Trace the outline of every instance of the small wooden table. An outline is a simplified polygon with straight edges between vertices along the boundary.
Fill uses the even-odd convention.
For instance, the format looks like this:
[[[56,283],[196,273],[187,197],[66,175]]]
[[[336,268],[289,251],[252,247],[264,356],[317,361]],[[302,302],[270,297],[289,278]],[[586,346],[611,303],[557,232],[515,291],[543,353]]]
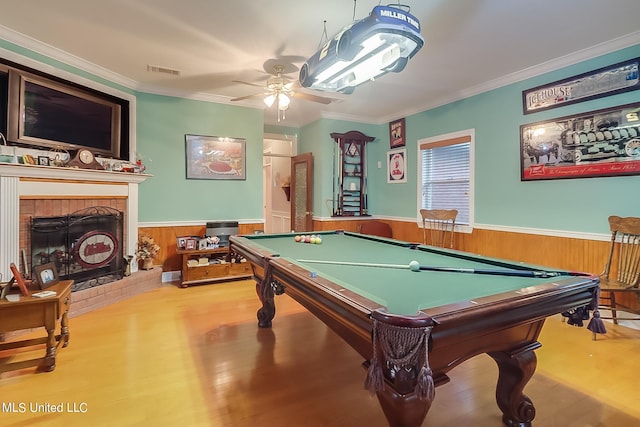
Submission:
[[[45,371],[53,371],[55,366],[56,351],[61,342],[63,347],[67,346],[69,341],[68,312],[71,302],[71,292],[72,280],[64,280],[46,289],[57,292],[56,296],[41,298],[31,296],[25,297],[21,295],[19,301],[11,302],[4,299],[0,301],[0,333],[32,328],[44,327],[48,336],[43,337],[0,343],[0,351],[33,346],[46,343],[45,356],[41,357],[4,364],[0,364],[0,372],[36,366]],[[56,325],[60,319],[61,329],[60,335],[55,335]]]
[[[191,285],[210,283],[221,281],[243,279],[252,277],[252,272],[250,264],[246,262],[241,262],[240,257],[230,252],[228,247],[221,247],[217,248],[196,250],[177,249],[177,253],[182,256],[182,279],[180,287],[185,288]],[[189,260],[194,260],[197,262],[200,258],[207,259],[206,264],[199,264],[189,265]]]

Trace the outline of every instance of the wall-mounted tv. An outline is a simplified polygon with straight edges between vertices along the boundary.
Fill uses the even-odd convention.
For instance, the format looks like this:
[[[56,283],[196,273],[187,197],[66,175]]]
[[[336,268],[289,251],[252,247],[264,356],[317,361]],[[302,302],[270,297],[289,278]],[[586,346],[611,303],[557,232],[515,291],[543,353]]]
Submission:
[[[122,119],[122,106],[117,101],[105,96],[20,70],[10,68],[8,82],[7,135],[10,142],[43,148],[72,150],[82,147],[88,148],[96,154],[107,157],[120,158],[128,156],[128,148],[125,153],[121,153]]]

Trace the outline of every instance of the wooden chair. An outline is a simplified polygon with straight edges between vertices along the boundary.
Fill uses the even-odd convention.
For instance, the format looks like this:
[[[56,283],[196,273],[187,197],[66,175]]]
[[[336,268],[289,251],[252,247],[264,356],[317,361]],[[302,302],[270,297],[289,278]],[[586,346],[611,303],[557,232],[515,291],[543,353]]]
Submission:
[[[453,248],[453,239],[456,219],[458,212],[457,210],[435,210],[421,209],[420,213],[422,217],[423,229],[423,244],[448,248]]]
[[[618,317],[617,313],[618,309],[640,316],[640,217],[629,217],[609,216],[609,221],[611,233],[611,244],[607,262],[603,272],[600,277],[600,309],[611,310],[611,317],[600,316],[604,318],[612,319],[615,324],[620,320],[640,320],[640,317]],[[616,296],[622,297],[617,301]]]
[[[392,238],[392,230],[390,225],[384,222],[376,220],[370,220],[360,224],[358,231],[359,233],[363,234],[379,236],[379,237]]]

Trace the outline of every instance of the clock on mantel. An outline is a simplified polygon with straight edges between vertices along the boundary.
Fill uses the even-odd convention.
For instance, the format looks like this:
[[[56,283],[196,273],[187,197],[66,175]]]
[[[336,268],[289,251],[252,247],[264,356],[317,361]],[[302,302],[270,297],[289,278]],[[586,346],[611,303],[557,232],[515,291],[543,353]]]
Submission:
[[[82,148],[82,149],[77,150],[73,158],[70,159],[66,164],[67,167],[75,167],[85,169],[104,170],[103,166],[95,159],[95,156],[90,150]]]

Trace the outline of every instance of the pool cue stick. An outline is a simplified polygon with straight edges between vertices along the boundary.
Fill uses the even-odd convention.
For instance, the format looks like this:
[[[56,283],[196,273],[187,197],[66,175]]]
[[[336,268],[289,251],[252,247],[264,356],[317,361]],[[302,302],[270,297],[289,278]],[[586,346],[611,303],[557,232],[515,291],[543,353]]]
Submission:
[[[362,170],[363,178],[363,188],[361,188],[362,204],[363,204],[361,212],[364,214],[368,214],[368,202],[367,198],[368,194],[367,169],[367,162],[365,154],[366,152],[366,142],[364,142],[362,146],[361,152],[361,156],[363,167],[363,172]]]
[[[551,271],[533,270],[519,270],[497,269],[476,269],[466,268],[444,267],[433,267],[420,265],[415,271],[428,271],[487,275],[508,276],[523,277],[546,278],[565,276],[583,276],[587,274],[576,272]],[[342,261],[312,260],[298,259],[297,262],[339,265],[369,267],[384,268],[407,269],[412,269],[411,264],[392,264],[370,263],[350,262]]]
[[[338,144],[340,144],[339,151],[339,164],[340,162],[339,169],[339,189],[338,210],[338,215],[342,215],[344,210],[344,187],[343,189],[344,183],[344,149],[342,139],[338,139]]]
[[[336,169],[336,161],[337,163],[336,154],[336,146],[333,146],[333,151],[332,178],[332,215],[336,216],[336,206],[335,208],[336,202],[336,173],[335,175]]]
[[[297,262],[308,263],[327,264],[336,265],[355,266],[368,267],[387,268],[404,269],[408,269],[411,267],[407,264],[384,264],[372,263],[350,262],[334,261],[316,260],[298,259]]]

